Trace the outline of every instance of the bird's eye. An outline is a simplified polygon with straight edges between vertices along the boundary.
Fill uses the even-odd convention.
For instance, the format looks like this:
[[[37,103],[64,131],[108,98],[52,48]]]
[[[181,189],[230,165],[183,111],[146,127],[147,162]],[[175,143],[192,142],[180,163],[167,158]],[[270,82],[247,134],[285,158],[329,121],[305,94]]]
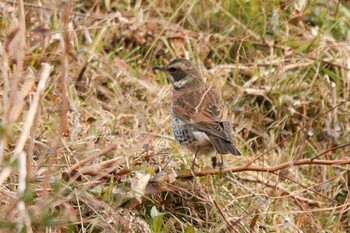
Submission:
[[[168,70],[171,74],[172,73],[178,70],[176,69],[178,68],[173,67],[169,67],[171,68],[168,68]]]

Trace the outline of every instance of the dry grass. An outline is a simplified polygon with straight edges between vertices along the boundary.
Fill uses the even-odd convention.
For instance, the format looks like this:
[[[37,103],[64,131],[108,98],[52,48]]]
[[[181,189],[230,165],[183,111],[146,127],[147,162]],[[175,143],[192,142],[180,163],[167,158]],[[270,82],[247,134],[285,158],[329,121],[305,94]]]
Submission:
[[[349,156],[350,150],[350,9],[346,1],[185,1],[67,1],[65,6],[62,1],[19,1],[0,2],[0,58],[1,77],[0,178],[0,230],[6,232],[131,232],[314,232],[350,232]],[[234,143],[243,153],[242,157],[227,156],[224,171],[210,170],[210,158],[200,158],[197,176],[193,178],[190,171],[192,155],[172,140],[169,119],[171,88],[162,74],[152,74],[152,66],[165,63],[174,57],[187,57],[197,64],[208,82],[221,92],[232,113]]]

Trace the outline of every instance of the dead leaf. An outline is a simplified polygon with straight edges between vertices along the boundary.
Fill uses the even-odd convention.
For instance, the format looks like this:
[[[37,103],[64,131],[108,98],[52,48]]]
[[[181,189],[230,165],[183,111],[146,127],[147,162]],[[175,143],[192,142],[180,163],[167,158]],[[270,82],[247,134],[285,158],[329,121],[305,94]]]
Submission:
[[[131,192],[128,194],[130,194],[134,197],[141,203],[142,201],[142,196],[144,196],[147,184],[150,179],[150,174],[146,174],[142,172],[136,172],[134,176],[131,178],[129,180],[131,184]]]

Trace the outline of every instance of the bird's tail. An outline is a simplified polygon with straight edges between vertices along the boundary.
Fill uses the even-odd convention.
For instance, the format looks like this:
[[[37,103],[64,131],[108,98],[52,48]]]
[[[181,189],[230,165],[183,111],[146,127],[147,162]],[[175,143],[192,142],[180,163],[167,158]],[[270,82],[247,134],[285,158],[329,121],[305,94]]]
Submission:
[[[209,138],[214,147],[215,147],[216,151],[220,154],[226,154],[230,153],[238,156],[242,154],[238,151],[238,150],[232,143],[231,141],[228,141],[216,136],[209,136]]]

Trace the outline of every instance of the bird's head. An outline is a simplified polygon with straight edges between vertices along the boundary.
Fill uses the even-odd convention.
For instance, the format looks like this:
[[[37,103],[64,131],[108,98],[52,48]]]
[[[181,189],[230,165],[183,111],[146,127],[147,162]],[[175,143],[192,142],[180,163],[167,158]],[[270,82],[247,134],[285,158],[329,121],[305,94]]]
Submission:
[[[173,86],[175,90],[178,90],[186,88],[194,88],[199,85],[205,85],[203,79],[202,81],[201,76],[198,69],[188,60],[180,58],[177,58],[173,60],[167,65],[163,66],[155,66],[153,67],[153,71],[160,70],[166,73],[169,81]]]

